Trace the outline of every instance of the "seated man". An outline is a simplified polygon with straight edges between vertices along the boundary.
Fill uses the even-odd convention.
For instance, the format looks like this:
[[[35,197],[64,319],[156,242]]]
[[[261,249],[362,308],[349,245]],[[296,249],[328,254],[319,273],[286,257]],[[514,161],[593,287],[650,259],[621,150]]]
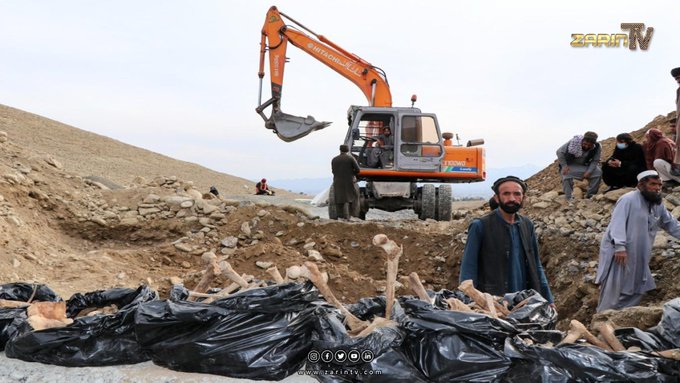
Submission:
[[[637,174],[646,170],[645,156],[641,145],[635,142],[629,133],[623,133],[616,136],[616,147],[611,157],[602,165],[603,181],[609,186],[603,193],[624,187],[635,187],[637,184]]]
[[[376,147],[382,149],[378,151],[379,153],[381,167],[391,167],[393,162],[394,137],[391,134],[391,127],[384,127],[381,134],[379,135],[375,144]]]
[[[645,134],[645,141],[643,145],[647,169],[657,171],[665,189],[671,188],[680,184],[680,177],[676,176],[672,174],[672,165],[677,149],[674,142],[669,138],[664,136],[663,132],[655,128],[651,128]]]
[[[274,191],[269,189],[267,182],[267,181],[264,177],[260,182],[256,183],[256,194],[259,195],[274,195],[275,193]]]
[[[573,188],[573,179],[589,179],[589,185],[585,198],[590,198],[598,191],[601,180],[602,172],[599,165],[601,154],[601,147],[597,142],[597,134],[589,131],[582,135],[575,136],[569,141],[560,147],[556,152],[558,159],[560,171],[562,178],[563,190],[567,201],[571,201]]]

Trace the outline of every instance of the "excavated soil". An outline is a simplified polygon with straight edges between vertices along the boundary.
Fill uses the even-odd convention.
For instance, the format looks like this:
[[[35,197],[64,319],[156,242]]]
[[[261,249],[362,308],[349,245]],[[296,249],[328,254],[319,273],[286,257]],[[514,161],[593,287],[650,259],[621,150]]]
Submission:
[[[72,294],[120,286],[133,287],[146,283],[165,296],[173,283],[180,282],[191,289],[199,282],[204,268],[203,255],[209,252],[226,257],[235,270],[262,280],[270,279],[264,269],[270,262],[282,270],[309,260],[309,250],[317,250],[322,258],[316,261],[321,270],[328,273],[331,287],[342,302],[351,303],[362,297],[382,294],[385,284],[384,253],[371,244],[373,236],[382,232],[405,248],[400,262],[399,276],[416,271],[428,289],[455,288],[465,241],[465,231],[471,219],[485,213],[484,207],[454,207],[454,220],[450,222],[418,221],[408,214],[362,221],[333,221],[315,216],[312,211],[294,200],[298,195],[280,190],[275,200],[248,195],[252,182],[172,159],[11,108],[0,107],[0,130],[8,133],[0,148],[0,283],[23,282],[45,283],[66,299]],[[546,226],[540,236],[541,255],[556,301],[561,320],[557,327],[565,329],[570,318],[590,323],[597,301],[597,287],[592,282],[600,243],[595,239],[577,241]],[[651,264],[659,288],[644,299],[643,306],[658,307],[666,301],[680,295],[680,286],[676,280],[679,264],[677,256],[661,255],[657,250]],[[560,187],[554,163],[529,180],[533,198]],[[563,206],[566,215],[570,209],[612,209],[606,201],[583,201],[574,207]],[[530,199],[524,211],[538,223],[554,212],[533,207]],[[223,199],[200,199],[195,194],[207,191],[208,185],[216,185],[225,195]],[[219,276],[210,286],[223,287],[231,283]],[[612,138],[603,142],[604,154],[612,151]],[[412,294],[401,286],[397,294]],[[667,123],[664,118],[654,120],[657,125]],[[98,148],[95,153],[85,148]]]

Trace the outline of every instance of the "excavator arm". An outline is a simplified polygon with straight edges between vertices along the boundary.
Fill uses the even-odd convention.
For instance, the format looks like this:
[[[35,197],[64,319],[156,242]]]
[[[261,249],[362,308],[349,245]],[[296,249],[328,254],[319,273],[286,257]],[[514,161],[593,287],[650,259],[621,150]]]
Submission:
[[[369,106],[388,107],[392,106],[392,97],[387,79],[383,71],[355,55],[343,49],[325,37],[315,33],[272,6],[268,11],[262,31],[259,68],[260,88],[257,111],[265,121],[265,127],[274,130],[281,139],[288,142],[299,139],[314,131],[328,126],[330,122],[319,122],[309,115],[305,118],[286,114],[281,111],[281,99],[287,48],[289,42],[351,81],[359,87],[369,102]],[[269,64],[271,83],[271,98],[262,104],[262,86],[265,73],[265,58],[269,53]],[[269,106],[273,107],[271,114],[268,118],[263,112]],[[284,17],[295,25],[284,24]],[[311,34],[311,36],[298,29],[303,29]]]

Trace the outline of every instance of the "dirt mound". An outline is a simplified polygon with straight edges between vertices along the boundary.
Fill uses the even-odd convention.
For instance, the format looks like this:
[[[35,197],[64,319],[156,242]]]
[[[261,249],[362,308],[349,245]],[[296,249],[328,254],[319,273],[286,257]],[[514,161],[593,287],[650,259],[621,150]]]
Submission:
[[[271,205],[266,198],[249,195],[252,182],[217,173],[193,164],[177,161],[14,109],[0,106],[0,130],[8,131],[7,141],[0,143],[0,257],[0,282],[33,281],[47,284],[66,298],[75,293],[120,286],[133,287],[146,283],[165,295],[174,281],[193,289],[202,276],[204,253],[224,255],[237,271],[262,279],[270,279],[264,270],[273,263],[281,270],[313,258],[329,276],[330,284],[342,301],[348,303],[384,292],[384,254],[370,243],[374,235],[383,233],[405,247],[400,263],[400,276],[416,271],[429,289],[455,288],[469,221],[485,212],[473,206],[455,211],[453,222],[407,220],[331,221],[314,217],[291,198],[289,205]],[[590,322],[597,300],[597,287],[592,283],[597,265],[599,242],[615,201],[600,195],[570,207],[560,204],[560,183],[554,163],[528,181],[532,188],[524,211],[535,221],[540,236],[541,254],[561,317],[560,328],[564,329],[569,318]],[[654,306],[680,295],[680,288],[674,278],[678,271],[677,253],[680,243],[664,238],[665,243],[657,245],[651,266],[659,287],[642,304]],[[202,193],[214,183],[226,198],[202,199]],[[602,142],[605,155],[613,150],[612,137]],[[668,117],[659,117],[649,125],[664,126]],[[212,286],[226,286],[228,281],[217,277]],[[633,133],[638,141],[647,127]],[[280,191],[276,202],[289,196]],[[412,294],[402,288],[397,294]],[[669,200],[670,208],[678,207]]]

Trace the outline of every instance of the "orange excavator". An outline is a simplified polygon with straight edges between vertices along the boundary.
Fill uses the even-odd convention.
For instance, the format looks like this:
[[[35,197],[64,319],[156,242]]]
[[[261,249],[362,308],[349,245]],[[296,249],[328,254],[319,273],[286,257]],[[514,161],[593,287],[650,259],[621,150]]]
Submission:
[[[389,84],[384,71],[342,48],[325,37],[317,34],[273,6],[268,10],[262,31],[259,68],[260,87],[257,113],[264,119],[266,128],[274,131],[280,139],[289,142],[299,139],[314,131],[327,127],[331,123],[315,120],[312,116],[300,117],[287,114],[281,111],[282,89],[288,42],[302,50],[357,85],[368,100],[368,106],[350,106],[347,113],[348,128],[344,143],[350,147],[350,152],[357,160],[360,166],[359,180],[367,182],[360,189],[360,218],[364,218],[370,208],[392,211],[412,208],[421,219],[434,219],[446,222],[451,219],[452,200],[451,183],[484,181],[486,176],[483,140],[469,140],[466,146],[453,145],[453,133],[441,133],[436,115],[414,107],[416,96],[411,97],[411,107],[393,107]],[[269,59],[269,68],[272,98],[262,103],[262,89],[267,54]],[[334,202],[334,194],[332,186],[329,193],[329,217],[334,219],[338,216]],[[271,112],[268,117],[263,111],[271,106]]]

